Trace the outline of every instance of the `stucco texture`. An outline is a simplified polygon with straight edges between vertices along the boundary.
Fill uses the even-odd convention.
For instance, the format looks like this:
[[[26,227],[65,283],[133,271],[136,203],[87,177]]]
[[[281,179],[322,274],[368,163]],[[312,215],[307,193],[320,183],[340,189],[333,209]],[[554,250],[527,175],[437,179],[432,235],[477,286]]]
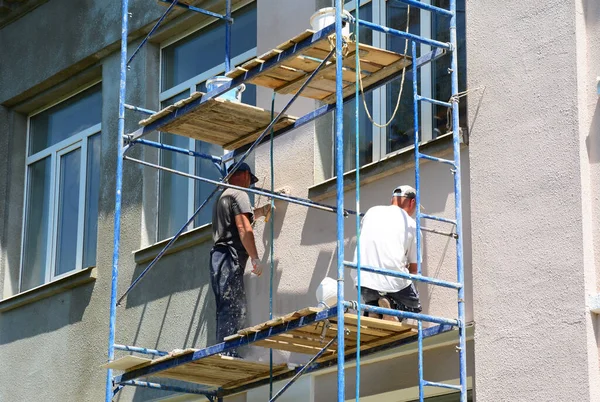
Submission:
[[[473,95],[469,101],[471,178],[474,316],[476,321],[475,340],[475,387],[477,400],[543,401],[550,400],[597,401],[600,395],[591,392],[592,378],[588,361],[589,314],[586,310],[585,239],[593,234],[584,230],[584,221],[591,218],[582,214],[582,195],[588,184],[581,181],[583,167],[580,145],[578,87],[578,62],[576,40],[575,2],[487,2],[467,1],[468,88],[485,87],[485,92]]]

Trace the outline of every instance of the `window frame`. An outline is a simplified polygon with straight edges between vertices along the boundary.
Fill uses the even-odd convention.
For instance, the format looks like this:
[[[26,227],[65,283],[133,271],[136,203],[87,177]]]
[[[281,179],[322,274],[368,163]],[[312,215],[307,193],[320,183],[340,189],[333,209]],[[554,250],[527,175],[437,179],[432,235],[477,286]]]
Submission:
[[[164,102],[188,90],[190,95],[199,90],[199,87],[208,79],[225,72],[225,59],[221,63],[166,90],[162,90],[163,76],[163,49],[176,43],[220,21],[217,20],[211,20],[197,27],[190,29],[172,37],[162,42],[159,47],[159,103],[161,110]],[[256,46],[230,59],[230,65],[233,69],[235,66],[240,65],[258,56],[257,51],[258,47]],[[195,190],[196,180],[188,180],[187,215],[189,217],[196,211],[195,200]],[[160,228],[158,215],[161,211],[160,202],[161,204],[160,195],[161,184],[159,174],[157,190],[157,202],[156,241],[160,241],[165,240],[160,237],[161,228]],[[187,172],[191,172],[196,173],[196,158],[188,158]],[[188,149],[196,150],[196,140],[188,137]],[[252,1],[232,11],[232,14],[253,4],[257,7],[256,1]],[[186,227],[186,231],[193,229],[196,225],[194,220]],[[159,131],[159,142],[163,142],[163,133]],[[161,153],[166,151],[160,151],[158,158],[161,159]],[[223,155],[229,151],[224,149]]]
[[[18,293],[22,293],[50,283],[88,268],[83,266],[83,245],[84,247],[86,193],[87,179],[88,139],[102,131],[102,119],[98,123],[33,154],[29,155],[31,136],[31,118],[66,101],[101,83],[102,79],[97,79],[60,98],[49,104],[32,112],[27,116],[26,133],[23,208],[21,231],[21,243],[18,284]],[[46,262],[43,283],[23,291],[23,274],[25,258],[26,229],[28,223],[30,172],[30,166],[46,158],[50,158],[50,182],[49,187],[50,199],[46,246]],[[76,262],[75,268],[56,276],[56,248],[58,241],[58,223],[60,188],[60,161],[62,156],[79,149],[81,153],[80,162],[78,204],[78,212]]]

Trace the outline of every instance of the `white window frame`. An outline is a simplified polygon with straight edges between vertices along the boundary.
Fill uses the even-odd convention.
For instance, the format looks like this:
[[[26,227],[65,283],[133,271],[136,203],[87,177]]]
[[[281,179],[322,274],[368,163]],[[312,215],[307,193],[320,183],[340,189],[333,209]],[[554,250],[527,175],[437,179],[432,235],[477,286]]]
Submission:
[[[162,89],[163,59],[163,49],[197,32],[207,28],[219,21],[213,20],[202,25],[186,31],[167,40],[160,44],[159,57],[159,82],[161,87],[161,91],[159,95],[159,104],[161,109],[163,108],[162,103],[167,100],[185,91],[189,91],[190,95],[198,90],[197,87],[210,78],[225,72],[225,60],[221,63],[173,87],[163,91]],[[235,66],[240,65],[256,57],[257,57],[257,47],[254,47],[241,54],[230,59],[230,66]],[[196,210],[195,203],[195,180],[188,180],[188,191],[187,214],[189,218]],[[195,172],[195,168],[196,162],[195,158],[189,158],[188,167],[188,172]],[[160,179],[157,187],[159,191],[157,195],[157,211],[160,211]],[[189,137],[188,144],[188,149],[195,150],[195,140]],[[156,240],[160,242],[159,234],[160,230],[157,219],[156,232]],[[185,230],[190,230],[194,228],[194,221],[192,221]],[[232,13],[252,4],[251,2],[237,9],[231,11]],[[162,141],[162,133],[159,133],[159,141]],[[224,150],[225,155],[228,150]]]
[[[372,130],[373,139],[372,156],[372,162],[380,161],[390,154],[400,152],[405,148],[387,153],[387,129],[377,127],[373,125]],[[371,92],[373,100],[371,114],[376,122],[383,123],[387,121],[387,102],[386,89],[384,85]],[[419,113],[421,123],[421,142],[433,139],[433,105],[421,101]],[[387,0],[361,0],[361,7],[367,4],[372,3],[372,22],[385,26],[387,25]],[[432,96],[433,79],[432,74],[432,65],[430,63],[420,68],[421,76],[419,91],[420,95],[428,97]],[[431,12],[411,7],[411,13],[420,12],[420,35],[426,37],[432,36]],[[387,47],[387,34],[372,30],[373,46],[384,49]],[[353,0],[345,4],[345,9],[352,12],[356,9],[356,0]],[[431,51],[431,45],[420,44],[421,55]],[[407,86],[405,81],[404,91],[412,91],[412,86]],[[431,4],[431,0],[420,0],[424,3]],[[360,101],[360,107],[365,108]],[[425,81],[423,77],[430,77]],[[406,74],[412,74],[408,70]]]
[[[48,238],[46,246],[46,255],[45,280],[40,286],[73,274],[87,267],[82,266],[85,223],[85,208],[86,202],[85,197],[87,181],[87,145],[89,137],[101,132],[102,124],[98,123],[34,154],[29,155],[31,131],[31,118],[73,97],[98,84],[102,81],[97,80],[64,97],[29,114],[27,118],[26,154],[23,214],[21,237],[21,247],[19,271],[18,293],[23,292],[22,285],[25,256],[25,241],[27,222],[29,195],[29,167],[34,163],[50,156],[50,199],[48,225]],[[56,250],[57,242],[59,205],[58,201],[60,188],[60,157],[77,149],[81,149],[78,215],[76,262],[76,268],[56,276]]]

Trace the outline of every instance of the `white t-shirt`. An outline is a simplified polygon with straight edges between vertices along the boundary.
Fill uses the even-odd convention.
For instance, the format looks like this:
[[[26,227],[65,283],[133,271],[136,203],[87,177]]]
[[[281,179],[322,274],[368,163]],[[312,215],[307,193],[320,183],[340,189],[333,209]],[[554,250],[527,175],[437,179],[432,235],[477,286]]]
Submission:
[[[393,205],[387,206],[376,206],[369,209],[366,213],[362,221],[360,241],[361,259],[361,266],[368,266],[376,268],[380,268],[408,273],[408,263],[417,263],[416,228],[416,222],[402,209]],[[361,286],[384,292],[397,292],[410,285],[412,281],[405,279],[361,271]],[[357,287],[357,271],[353,269],[351,274]],[[357,257],[355,248],[354,259],[355,264]]]

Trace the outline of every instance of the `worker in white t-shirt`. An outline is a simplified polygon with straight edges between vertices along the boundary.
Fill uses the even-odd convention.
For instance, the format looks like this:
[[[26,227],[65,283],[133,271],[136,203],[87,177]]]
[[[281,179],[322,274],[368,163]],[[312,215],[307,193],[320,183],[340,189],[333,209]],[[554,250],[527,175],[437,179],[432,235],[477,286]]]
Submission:
[[[416,223],[412,217],[417,209],[415,189],[407,185],[402,185],[394,189],[390,206],[376,206],[371,208],[366,212],[362,221],[360,240],[361,267],[365,266],[416,274],[417,268]],[[418,313],[422,310],[416,288],[411,280],[368,272],[361,270],[361,286],[360,293],[364,304]],[[370,313],[369,316],[392,321],[400,321],[397,317]],[[355,285],[358,286],[356,270],[352,270],[352,275]],[[355,250],[354,263],[357,263],[357,250]]]

